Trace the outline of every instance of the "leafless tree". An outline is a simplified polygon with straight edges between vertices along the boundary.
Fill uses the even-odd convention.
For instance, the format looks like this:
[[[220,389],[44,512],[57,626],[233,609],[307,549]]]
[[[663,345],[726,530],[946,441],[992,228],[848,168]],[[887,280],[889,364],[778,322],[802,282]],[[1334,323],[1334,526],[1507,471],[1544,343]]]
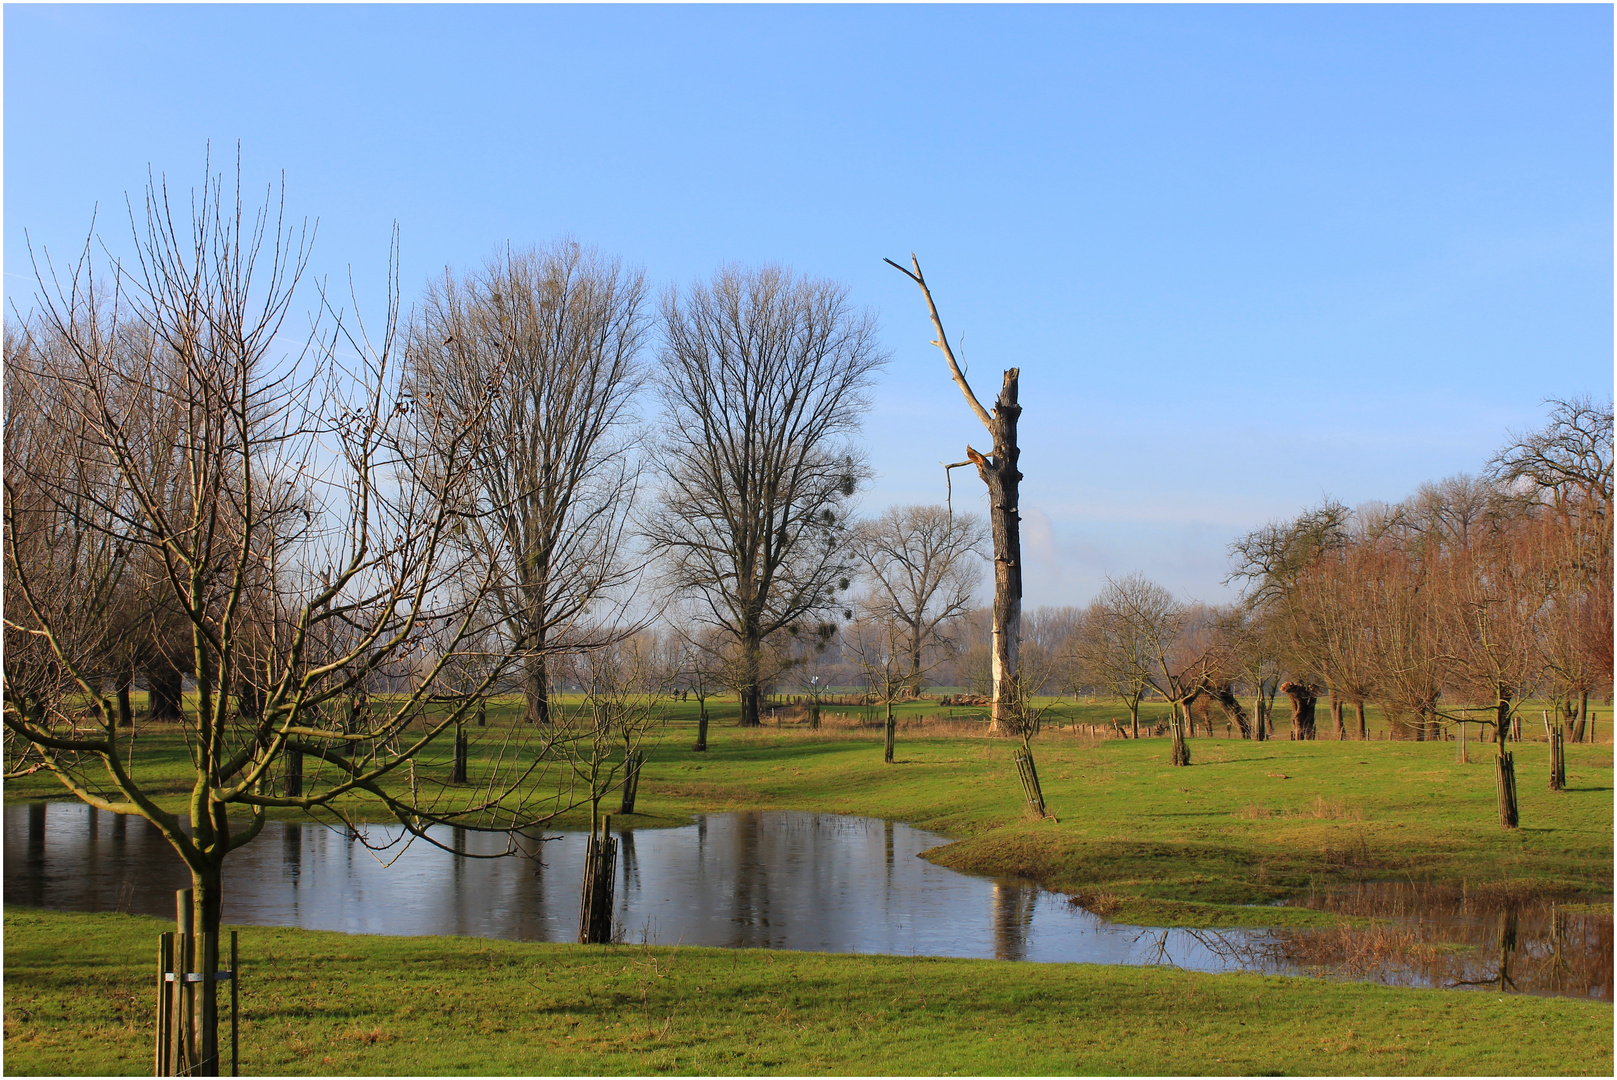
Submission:
[[[864,613],[843,631],[844,655],[852,659],[864,676],[872,700],[884,707],[884,760],[891,765],[895,759],[896,724],[893,705],[906,692],[911,674],[907,655],[908,625],[886,610]]]
[[[1126,617],[1127,608],[1116,594],[1127,586],[1121,582],[1109,582],[1102,594],[1089,607],[1074,643],[1075,663],[1083,682],[1106,696],[1118,698],[1130,712],[1132,737],[1139,738],[1139,704],[1152,688],[1152,656],[1150,635],[1141,632],[1136,621]]]
[[[885,356],[876,344],[873,318],[850,311],[843,288],[773,267],[749,271],[732,267],[720,271],[709,284],[666,295],[663,306],[664,343],[657,385],[666,415],[657,456],[664,483],[659,506],[645,527],[652,550],[664,557],[666,580],[677,594],[699,600],[702,620],[722,629],[737,643],[742,726],[759,724],[765,643],[772,636],[837,609],[837,594],[848,587],[852,564],[847,542],[849,501],[869,471],[853,438],[866,405],[865,392]]]
[[[480,632],[481,592],[467,578],[453,535],[472,513],[465,448],[480,416],[436,430],[430,456],[419,453],[414,406],[403,394],[392,351],[395,304],[377,341],[340,319],[302,356],[275,353],[308,252],[306,231],[286,223],[276,200],[252,214],[212,176],[185,222],[160,182],[149,184],[131,262],[98,271],[90,249],[61,276],[45,261],[27,333],[43,347],[7,373],[44,412],[24,433],[39,444],[5,461],[6,648],[3,724],[73,795],[102,811],[143,816],[165,837],[191,871],[198,932],[218,932],[225,858],[260,834],[270,807],[336,812],[344,795],[367,795],[420,838],[437,822],[506,831],[534,826],[564,808],[566,794],[537,782],[553,758],[551,745],[505,746],[479,791],[451,791],[447,778],[417,773],[498,673],[499,664],[468,655]],[[182,621],[194,694],[180,717],[194,768],[186,815],[170,810],[143,778],[142,759],[162,750],[119,730],[116,699],[106,693],[106,611],[98,604],[137,574],[140,588],[163,596]],[[455,673],[475,661],[484,678],[457,694]],[[204,1014],[214,991],[213,957],[204,955]],[[217,1047],[203,1046],[197,1070],[217,1067]],[[315,763],[291,784],[291,761]]]
[[[950,346],[936,306],[917,259],[912,252],[910,269],[890,260],[883,260],[916,283],[923,295],[936,336],[932,343],[942,352],[952,378],[962,392],[971,410],[989,433],[993,444],[988,457],[967,445],[967,461],[946,466],[950,469],[974,464],[987,489],[994,562],[995,587],[992,630],[992,697],[991,732],[1004,733],[1016,719],[1014,696],[1022,631],[1022,562],[1020,554],[1019,471],[1018,421],[1022,410],[1018,402],[1019,368],[1005,370],[1001,390],[992,412],[984,408],[972,390]]]
[[[861,523],[854,531],[854,549],[869,587],[860,604],[868,615],[892,621],[904,629],[903,654],[909,665],[905,691],[910,698],[920,695],[924,652],[947,648],[950,640],[944,632],[947,624],[970,610],[973,594],[980,578],[979,550],[986,538],[982,523],[975,515],[954,515],[943,506],[909,506],[889,509],[876,519]]]
[[[635,397],[645,378],[639,358],[646,332],[644,276],[567,239],[547,248],[500,252],[479,272],[459,277],[448,271],[429,287],[412,321],[408,350],[410,392],[440,441],[476,415],[475,440],[456,450],[467,455],[480,509],[464,532],[476,572],[491,571],[495,585],[489,593],[514,649],[525,654],[522,686],[528,723],[550,722],[548,658],[557,651],[604,646],[583,630],[594,608],[633,571],[624,556],[624,528],[636,484],[637,460],[631,452]],[[592,629],[619,625],[597,620]]]

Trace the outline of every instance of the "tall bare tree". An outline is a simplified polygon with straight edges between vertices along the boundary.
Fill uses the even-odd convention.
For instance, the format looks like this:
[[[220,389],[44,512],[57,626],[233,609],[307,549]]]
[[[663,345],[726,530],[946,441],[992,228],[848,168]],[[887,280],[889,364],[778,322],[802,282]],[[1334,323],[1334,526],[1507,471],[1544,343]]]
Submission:
[[[967,460],[947,468],[975,465],[987,489],[994,562],[995,592],[992,610],[992,691],[991,732],[1002,733],[1015,727],[1018,655],[1021,639],[1022,589],[1022,561],[1020,556],[1019,471],[1018,421],[1022,410],[1018,402],[1019,368],[1005,370],[1001,390],[991,412],[984,408],[972,390],[950,346],[936,306],[916,257],[912,252],[910,270],[889,259],[883,260],[915,282],[922,292],[936,336],[932,343],[942,352],[952,379],[962,392],[971,410],[991,436],[992,444],[988,457],[966,445]]]
[[[550,721],[548,657],[558,649],[599,645],[584,629],[585,617],[631,570],[623,556],[624,525],[635,488],[637,461],[631,453],[634,398],[645,377],[639,357],[646,333],[644,277],[569,239],[546,248],[500,251],[480,272],[459,277],[448,271],[429,287],[413,319],[408,348],[411,390],[426,419],[448,433],[476,415],[475,440],[465,447],[481,511],[466,530],[470,548],[495,574],[491,597],[514,647],[525,654],[522,684],[527,722],[546,725]]]
[[[904,689],[911,698],[920,694],[924,651],[947,647],[950,640],[944,632],[947,624],[968,612],[980,577],[979,551],[986,537],[981,520],[974,515],[954,515],[944,506],[908,506],[891,508],[877,518],[860,524],[854,531],[854,548],[868,585],[860,607],[870,616],[890,620],[903,628],[903,655],[909,664]]]
[[[652,550],[664,556],[666,579],[676,593],[699,600],[703,620],[724,630],[739,646],[741,725],[759,724],[765,640],[834,609],[853,567],[847,542],[849,502],[868,471],[854,437],[866,406],[865,391],[886,357],[876,344],[873,318],[850,310],[843,288],[772,267],[752,271],[733,267],[720,271],[710,283],[667,295],[663,304],[664,346],[657,384],[666,416],[657,455],[664,482],[660,504],[645,527]]]

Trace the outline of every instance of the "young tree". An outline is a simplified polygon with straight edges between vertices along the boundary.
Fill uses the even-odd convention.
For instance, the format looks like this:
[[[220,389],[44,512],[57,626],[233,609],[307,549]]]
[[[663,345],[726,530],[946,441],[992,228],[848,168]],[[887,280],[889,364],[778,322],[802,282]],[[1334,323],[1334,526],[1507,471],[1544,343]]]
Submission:
[[[891,508],[874,520],[863,522],[854,531],[853,548],[870,587],[861,604],[867,614],[890,620],[904,629],[903,654],[910,666],[905,685],[907,696],[918,697],[922,689],[923,655],[929,649],[947,648],[950,640],[945,631],[947,624],[968,612],[980,575],[979,550],[986,537],[981,521],[974,515],[954,516],[943,506],[911,506]]]
[[[1075,665],[1083,682],[1106,695],[1120,700],[1129,711],[1132,737],[1139,738],[1139,705],[1152,687],[1150,642],[1123,613],[1124,609],[1116,594],[1122,587],[1121,583],[1109,582],[1106,589],[1088,608],[1073,644]]]
[[[458,277],[448,271],[430,286],[413,318],[407,351],[411,392],[423,416],[443,437],[476,416],[475,440],[460,449],[469,462],[480,513],[465,533],[476,572],[491,571],[495,584],[489,595],[515,648],[526,653],[522,682],[527,722],[545,725],[550,721],[548,655],[555,649],[601,647],[581,629],[593,606],[631,574],[623,556],[624,526],[635,489],[637,462],[631,451],[633,403],[644,376],[639,357],[646,333],[644,276],[567,239],[544,249],[502,250],[479,273]]]
[[[1001,391],[991,413],[983,407],[971,389],[951,349],[938,312],[916,257],[912,252],[911,270],[889,259],[885,261],[915,282],[922,292],[936,336],[932,343],[941,350],[952,378],[962,392],[971,410],[992,437],[991,455],[987,457],[967,445],[967,460],[947,468],[975,465],[987,489],[994,560],[995,592],[992,613],[992,732],[1001,733],[1013,725],[1022,611],[1022,561],[1020,556],[1019,471],[1018,421],[1022,410],[1018,402],[1019,368],[1004,371]]]
[[[850,311],[843,288],[771,267],[753,271],[727,267],[710,284],[667,295],[663,305],[664,343],[657,386],[665,412],[665,427],[656,454],[665,480],[658,509],[646,524],[650,547],[664,556],[666,580],[676,593],[700,600],[703,620],[722,629],[737,643],[742,726],[759,724],[765,642],[773,635],[831,612],[853,569],[847,545],[848,504],[868,470],[853,438],[866,405],[865,391],[886,358],[876,344],[873,318]]]
[[[896,731],[894,705],[908,687],[911,673],[906,652],[908,642],[907,625],[886,611],[869,611],[859,618],[844,632],[845,654],[849,654],[864,675],[872,700],[884,706],[884,761],[890,764],[894,762]]]
[[[535,825],[565,807],[562,794],[536,784],[552,757],[549,744],[513,748],[471,799],[445,782],[405,787],[403,777],[457,726],[497,672],[456,694],[453,677],[480,632],[481,584],[469,580],[452,536],[471,513],[464,448],[479,417],[437,432],[425,454],[392,360],[392,312],[376,349],[340,321],[317,345],[313,371],[273,354],[308,253],[303,231],[286,225],[273,201],[254,215],[225,196],[221,179],[210,177],[187,224],[173,213],[165,187],[150,183],[132,261],[98,274],[88,249],[63,281],[45,264],[28,333],[51,352],[8,371],[45,410],[27,432],[55,450],[7,455],[5,466],[6,645],[3,724],[74,796],[103,811],[143,816],[165,837],[191,871],[197,931],[217,934],[227,856],[259,835],[270,807],[328,811],[343,795],[367,794],[419,838],[438,822],[505,831]],[[119,730],[117,701],[106,693],[107,600],[129,575],[148,575],[139,585],[179,612],[195,694],[181,716],[192,767],[186,814],[174,811],[143,779],[142,760],[160,749]],[[202,953],[204,1030],[214,996],[217,957]],[[196,1070],[217,1068],[217,1046],[203,1045]],[[316,764],[292,785],[291,764],[306,759]],[[337,355],[357,357],[345,372]]]

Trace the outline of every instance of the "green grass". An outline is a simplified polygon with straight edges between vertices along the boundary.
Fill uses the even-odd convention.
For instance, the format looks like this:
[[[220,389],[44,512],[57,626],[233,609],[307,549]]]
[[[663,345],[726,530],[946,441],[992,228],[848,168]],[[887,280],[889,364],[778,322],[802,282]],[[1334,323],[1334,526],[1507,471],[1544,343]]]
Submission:
[[[252,928],[242,931],[243,1074],[551,1074],[1000,1074],[1611,1075],[1611,1006],[1600,1003],[1457,991],[1406,990],[1312,979],[1200,974],[1164,969],[661,947],[589,947],[446,938],[390,938]],[[150,1024],[157,920],[118,915],[68,915],[8,909],[5,916],[5,1062],[9,1074],[142,1074],[151,1063]]]

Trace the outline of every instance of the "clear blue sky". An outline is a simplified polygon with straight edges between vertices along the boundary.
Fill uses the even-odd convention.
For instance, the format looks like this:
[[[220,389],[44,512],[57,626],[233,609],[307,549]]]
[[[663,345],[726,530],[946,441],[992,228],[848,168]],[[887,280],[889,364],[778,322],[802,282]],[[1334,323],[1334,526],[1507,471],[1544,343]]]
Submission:
[[[643,266],[657,285],[687,283],[727,261],[780,263],[846,283],[856,303],[878,310],[892,359],[866,427],[878,478],[864,505],[942,500],[941,463],[986,440],[945,376],[914,287],[880,260],[917,251],[981,394],[991,397],[1003,366],[1022,367],[1027,603],[1086,603],[1105,574],[1146,573],[1188,598],[1220,600],[1230,538],[1330,495],[1347,502],[1401,499],[1422,481],[1478,469],[1509,430],[1537,425],[1544,397],[1613,391],[1613,18],[1610,6],[1028,7],[6,6],[4,10],[5,294],[26,306],[31,288],[23,234],[59,253],[81,244],[94,206],[114,247],[125,191],[138,198],[148,164],[183,187],[200,180],[205,143],[226,163],[241,140],[247,178],[259,186],[285,170],[291,211],[320,219],[316,270],[338,277],[351,265],[372,310],[379,302],[391,224],[401,227],[406,303],[435,271],[476,265],[499,244],[545,242],[567,232]],[[956,496],[981,501],[980,483],[957,472]]]

